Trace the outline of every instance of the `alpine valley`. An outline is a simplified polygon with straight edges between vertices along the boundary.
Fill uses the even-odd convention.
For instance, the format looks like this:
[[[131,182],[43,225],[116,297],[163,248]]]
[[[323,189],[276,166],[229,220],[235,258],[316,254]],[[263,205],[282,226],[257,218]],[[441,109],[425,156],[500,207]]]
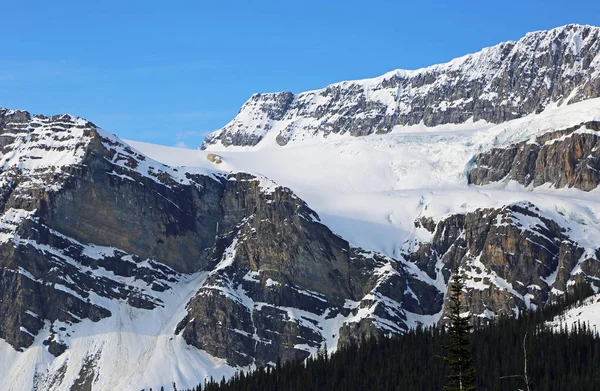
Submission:
[[[600,27],[571,25],[530,33],[517,42],[506,42],[445,63],[418,70],[397,70],[373,79],[343,82],[300,94],[285,92],[253,95],[229,124],[208,136],[197,151],[123,140],[88,121],[71,115],[33,115],[25,111],[0,109],[0,390],[150,390],[191,388],[209,378],[231,377],[236,371],[293,359],[303,359],[323,348],[331,351],[363,338],[399,335],[416,326],[443,323],[448,284],[455,263],[467,277],[463,304],[474,321],[493,322],[498,316],[518,316],[525,310],[542,308],[567,294],[578,283],[600,290]],[[600,324],[598,294],[554,322]]]

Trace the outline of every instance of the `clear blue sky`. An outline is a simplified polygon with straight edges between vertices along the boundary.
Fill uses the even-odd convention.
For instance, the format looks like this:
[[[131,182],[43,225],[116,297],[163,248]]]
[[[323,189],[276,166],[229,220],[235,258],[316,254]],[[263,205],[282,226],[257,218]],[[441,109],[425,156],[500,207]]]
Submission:
[[[20,1],[4,1],[0,8],[2,44],[0,50],[0,107],[27,109],[34,113],[52,114],[68,112],[84,117],[124,138],[170,145],[183,142],[190,147],[198,146],[206,133],[227,124],[251,93],[287,90],[296,92],[323,87],[335,81],[373,77],[397,68],[413,69],[445,61],[503,41],[518,39],[529,31],[552,28],[569,23],[600,24],[600,1],[539,1],[535,0],[473,1],[326,1],[197,0],[192,2],[118,1]]]

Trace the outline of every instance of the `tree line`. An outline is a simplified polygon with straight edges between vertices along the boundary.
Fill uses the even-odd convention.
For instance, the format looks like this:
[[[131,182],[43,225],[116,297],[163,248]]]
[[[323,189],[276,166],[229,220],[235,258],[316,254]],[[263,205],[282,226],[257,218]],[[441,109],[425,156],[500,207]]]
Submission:
[[[250,391],[313,390],[376,391],[458,389],[452,379],[457,372],[450,361],[454,359],[450,353],[452,345],[456,340],[451,327],[419,327],[405,334],[391,338],[370,339],[362,338],[361,343],[342,347],[330,355],[324,350],[303,361],[277,362],[275,366],[262,367],[248,373],[240,372],[230,379],[210,379],[189,391]],[[500,318],[492,325],[477,325],[468,335],[466,346],[474,371],[465,374],[473,376],[473,383],[476,389],[493,391],[522,389],[534,391],[543,390],[600,390],[600,340],[597,333],[586,324],[578,324],[573,330],[567,331],[564,327],[554,328],[548,326],[547,322],[593,292],[587,286],[576,286],[568,297],[541,310],[523,313],[519,318]],[[525,384],[524,374],[525,352],[527,356],[527,377],[530,384]]]

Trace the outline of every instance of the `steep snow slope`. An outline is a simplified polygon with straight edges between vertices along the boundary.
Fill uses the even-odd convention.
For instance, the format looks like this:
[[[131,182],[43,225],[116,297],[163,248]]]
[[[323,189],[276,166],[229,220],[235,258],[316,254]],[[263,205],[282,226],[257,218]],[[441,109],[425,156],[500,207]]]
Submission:
[[[545,213],[571,229],[577,240],[595,248],[595,238],[600,237],[600,214],[598,190],[586,192],[574,189],[557,190],[548,185],[536,188],[527,188],[515,183],[500,183],[481,187],[467,185],[467,173],[476,154],[492,148],[532,139],[537,135],[600,118],[600,99],[593,99],[561,107],[551,106],[543,112],[497,125],[480,122],[429,128],[418,125],[400,128],[389,134],[360,137],[332,134],[326,137],[319,135],[283,146],[265,144],[260,147],[243,147],[215,148],[208,151],[178,149],[131,141],[129,143],[155,159],[174,166],[180,165],[205,169],[212,167],[229,171],[247,171],[264,175],[292,189],[318,212],[323,222],[354,245],[393,256],[414,239],[425,240],[428,234],[413,227],[415,219],[425,215],[437,220],[454,213],[462,213],[482,207],[496,207],[520,201],[530,201],[542,209]],[[223,163],[217,165],[205,159],[208,153],[216,153],[223,157]]]
[[[582,301],[564,313],[554,318],[549,324],[556,329],[569,329],[580,326],[585,326],[597,334],[600,330],[600,294],[596,294]]]
[[[94,389],[134,391],[147,387],[160,388],[161,385],[168,389],[176,382],[178,389],[195,386],[208,377],[219,378],[223,376],[229,377],[236,371],[223,360],[215,358],[187,344],[180,335],[174,335],[176,324],[185,314],[185,306],[206,277],[207,273],[184,276],[169,290],[155,295],[164,302],[164,306],[150,311],[131,307],[122,302],[103,298],[93,295],[93,300],[111,311],[113,315],[96,323],[88,321],[76,324],[55,322],[53,327],[66,329],[65,338],[69,338],[70,348],[58,358],[49,353],[42,342],[49,331],[49,322],[35,340],[34,345],[23,352],[18,352],[0,338],[0,384],[3,390],[12,391],[29,390],[70,390],[72,384],[83,384],[87,373],[81,372],[79,363],[87,363],[89,372],[95,377]]]

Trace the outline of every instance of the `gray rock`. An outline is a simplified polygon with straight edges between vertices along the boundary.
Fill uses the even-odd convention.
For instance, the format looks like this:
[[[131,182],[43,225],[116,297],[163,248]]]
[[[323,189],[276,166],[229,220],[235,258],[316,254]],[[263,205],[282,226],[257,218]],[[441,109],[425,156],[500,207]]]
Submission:
[[[492,322],[498,315],[513,316],[521,311],[543,307],[571,289],[573,284],[579,282],[596,285],[600,270],[594,257],[582,261],[583,249],[567,237],[567,232],[555,222],[543,216],[533,204],[519,203],[496,209],[481,209],[465,214],[453,215],[438,222],[432,242],[422,244],[418,251],[406,255],[407,260],[415,263],[435,279],[440,272],[447,283],[454,265],[459,265],[466,278],[466,293],[463,297],[463,304],[474,320],[479,319],[485,322]],[[578,263],[585,266],[585,273],[570,275]]]
[[[362,319],[358,330],[350,323],[341,331],[333,330],[341,345],[360,338],[366,327],[369,337],[380,337],[390,332],[399,333],[408,330],[406,313],[398,308],[404,306],[409,311],[420,314],[433,314],[441,309],[443,294],[433,287],[416,280],[404,272],[397,262],[353,248],[318,221],[315,213],[288,189],[278,188],[266,196],[258,191],[256,182],[238,176],[235,181],[227,180],[226,196],[243,193],[252,212],[232,231],[223,231],[219,238],[226,248],[219,264],[209,277],[203,287],[188,305],[188,314],[177,329],[189,343],[237,365],[264,364],[278,360],[299,359],[307,357],[310,349],[322,348],[329,336],[324,334],[323,323],[339,315],[348,317],[362,307],[373,308],[373,313],[390,323],[387,327],[371,319]],[[376,270],[386,264],[394,265],[396,272],[382,277]],[[419,304],[408,292],[410,288],[423,298],[424,305]],[[228,206],[237,203],[226,201],[224,205],[226,216]],[[349,301],[358,304],[349,307],[345,304]]]
[[[523,142],[504,148],[495,148],[476,156],[474,166],[469,172],[468,177],[469,183],[482,185],[503,180],[514,180],[526,186],[538,186],[548,183],[558,188],[567,187],[573,187],[586,191],[594,190],[600,182],[600,122],[591,121],[566,129],[550,132],[537,137],[535,143]],[[575,132],[583,128],[594,132],[579,133]]]
[[[239,114],[226,126],[206,137],[202,149],[218,142],[225,146],[254,146],[268,134],[276,131],[275,139],[278,144],[285,145],[291,140],[333,133],[361,136],[378,133],[388,133],[396,126],[423,124],[427,126],[483,120],[492,123],[499,123],[541,111],[551,103],[567,104],[600,96],[600,27],[568,25],[553,30],[530,33],[517,42],[506,42],[454,60],[448,63],[412,71],[394,71],[375,79],[337,83],[323,89],[294,95],[289,92],[253,95],[242,107]]]

